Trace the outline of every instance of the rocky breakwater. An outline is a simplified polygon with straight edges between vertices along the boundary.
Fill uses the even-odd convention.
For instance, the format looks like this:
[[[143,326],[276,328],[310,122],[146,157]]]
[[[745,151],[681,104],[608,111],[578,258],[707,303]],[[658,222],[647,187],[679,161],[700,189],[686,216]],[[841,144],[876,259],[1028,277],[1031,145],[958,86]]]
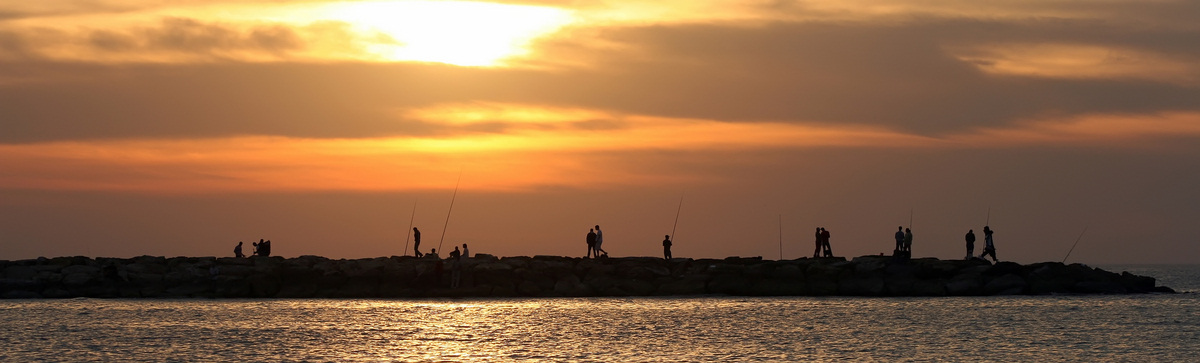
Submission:
[[[1109,294],[1174,292],[1149,277],[1109,272],[1079,264],[1043,263],[1024,265],[1008,262],[941,260],[931,258],[903,260],[880,256],[864,256],[848,261],[843,258],[780,260],[732,257],[724,259],[664,259],[644,257],[589,259],[548,256],[496,258],[485,254],[455,262],[427,258],[397,257],[345,260],[335,260],[317,256],[232,258],[143,256],[129,259],[72,257],[0,262],[0,298],[336,298],[575,296],[722,295],[769,296],[961,296],[1043,294]],[[456,272],[458,283],[453,289]]]

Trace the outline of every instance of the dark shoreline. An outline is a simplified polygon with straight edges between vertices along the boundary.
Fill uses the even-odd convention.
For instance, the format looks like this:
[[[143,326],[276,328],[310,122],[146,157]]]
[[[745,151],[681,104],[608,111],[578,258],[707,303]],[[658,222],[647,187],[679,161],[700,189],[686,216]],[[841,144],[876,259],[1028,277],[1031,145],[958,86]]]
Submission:
[[[332,298],[489,297],[640,296],[730,295],[739,296],[952,296],[1173,293],[1172,289],[1156,285],[1154,277],[1111,272],[1078,264],[1047,262],[1025,265],[1009,262],[992,263],[982,260],[901,259],[888,256],[861,256],[849,261],[842,257],[787,260],[733,257],[722,259],[664,259],[647,257],[588,259],[555,256],[503,257],[480,255],[461,261],[459,288],[450,288],[456,264],[448,260],[394,256],[367,259],[335,260],[317,256],[232,258],[144,256],[124,259],[114,258],[64,257],[0,262],[0,298]]]

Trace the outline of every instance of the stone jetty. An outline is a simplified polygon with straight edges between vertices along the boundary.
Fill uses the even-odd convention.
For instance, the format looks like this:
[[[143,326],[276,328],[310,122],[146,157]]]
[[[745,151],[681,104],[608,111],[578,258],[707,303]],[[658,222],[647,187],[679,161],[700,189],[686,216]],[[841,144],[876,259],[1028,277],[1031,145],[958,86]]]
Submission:
[[[640,257],[589,259],[553,256],[499,257],[482,254],[456,262],[434,258],[392,257],[335,260],[317,256],[230,258],[202,257],[160,257],[110,258],[64,257],[0,262],[0,298],[363,298],[623,296],[688,295],[789,296],[972,296],[1003,295],[1172,293],[1172,289],[1156,285],[1155,278],[1101,270],[1083,265],[1052,262],[1025,265],[1009,262],[992,263],[982,260],[897,259],[887,256],[783,260],[737,257],[721,259],[671,259]],[[451,288],[456,269],[459,287]]]

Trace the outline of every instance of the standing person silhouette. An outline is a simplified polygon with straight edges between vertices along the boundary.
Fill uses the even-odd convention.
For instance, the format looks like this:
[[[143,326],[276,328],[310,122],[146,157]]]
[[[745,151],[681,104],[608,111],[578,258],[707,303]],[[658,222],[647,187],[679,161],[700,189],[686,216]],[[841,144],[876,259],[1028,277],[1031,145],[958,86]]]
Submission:
[[[911,247],[913,239],[913,234],[909,228],[905,228],[904,238],[903,239],[904,249],[908,254],[911,258]]]
[[[242,249],[243,243],[241,240],[234,249],[235,257],[240,258],[244,258],[245,256]]]
[[[970,229],[965,236],[967,254],[965,258],[967,261],[974,258],[973,252],[974,248],[974,242],[976,241],[976,237],[974,233],[973,234],[973,229]]]
[[[829,231],[821,227],[821,242],[825,257],[833,257],[832,248],[831,250],[830,240],[831,236]]]
[[[420,242],[421,238],[421,234],[417,227],[413,227],[414,246],[413,244],[415,258],[416,257],[421,257],[423,256],[419,249]]]
[[[819,226],[815,231],[815,247],[814,251],[813,258],[819,258],[823,247],[821,229]]]
[[[986,256],[991,255],[993,262],[998,262],[995,249],[993,242],[993,235],[994,231],[987,226],[984,227],[985,241],[985,247],[983,252],[980,257],[982,258]]]
[[[589,229],[586,239],[588,251],[584,258],[591,258],[595,250],[596,244],[596,234],[594,229]],[[598,254],[595,255],[598,257]]]
[[[894,236],[896,244],[895,251],[899,252],[903,251],[905,235],[903,226],[899,226],[897,231]]]
[[[672,243],[670,235],[665,235],[665,238],[662,243],[664,250],[664,258],[669,261],[672,257],[671,249]]]
[[[602,245],[603,241],[602,232],[599,225],[595,225],[596,236],[595,245],[594,249],[597,257],[602,256],[600,255],[602,252],[604,257],[607,257],[607,253],[603,248],[602,250]]]
[[[465,242],[462,247],[463,247],[462,252],[462,258],[470,258],[470,254],[469,251],[468,246]]]

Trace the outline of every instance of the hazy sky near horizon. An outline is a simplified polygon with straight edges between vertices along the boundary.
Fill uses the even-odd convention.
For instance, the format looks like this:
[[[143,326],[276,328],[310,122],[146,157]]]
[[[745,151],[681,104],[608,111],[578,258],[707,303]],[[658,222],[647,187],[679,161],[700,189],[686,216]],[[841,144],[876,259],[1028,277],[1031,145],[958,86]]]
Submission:
[[[1000,259],[1022,262],[1059,261],[1086,228],[1070,261],[1092,263],[1200,263],[1200,2],[1166,0],[928,1],[362,1],[66,0],[0,3],[0,260],[46,256],[229,255],[236,242],[271,238],[275,254],[360,258],[402,254],[410,216],[423,231],[423,249],[437,247],[456,184],[460,186],[444,238],[446,247],[469,242],[472,252],[502,255],[583,255],[586,230],[599,223],[606,234],[605,249],[616,256],[660,256],[662,236],[670,232],[682,197],[674,254],[678,257],[763,256],[793,258],[811,255],[814,227],[829,228],[836,255],[890,254],[894,229],[913,223],[915,256],[962,258],[964,232],[992,224]]]

